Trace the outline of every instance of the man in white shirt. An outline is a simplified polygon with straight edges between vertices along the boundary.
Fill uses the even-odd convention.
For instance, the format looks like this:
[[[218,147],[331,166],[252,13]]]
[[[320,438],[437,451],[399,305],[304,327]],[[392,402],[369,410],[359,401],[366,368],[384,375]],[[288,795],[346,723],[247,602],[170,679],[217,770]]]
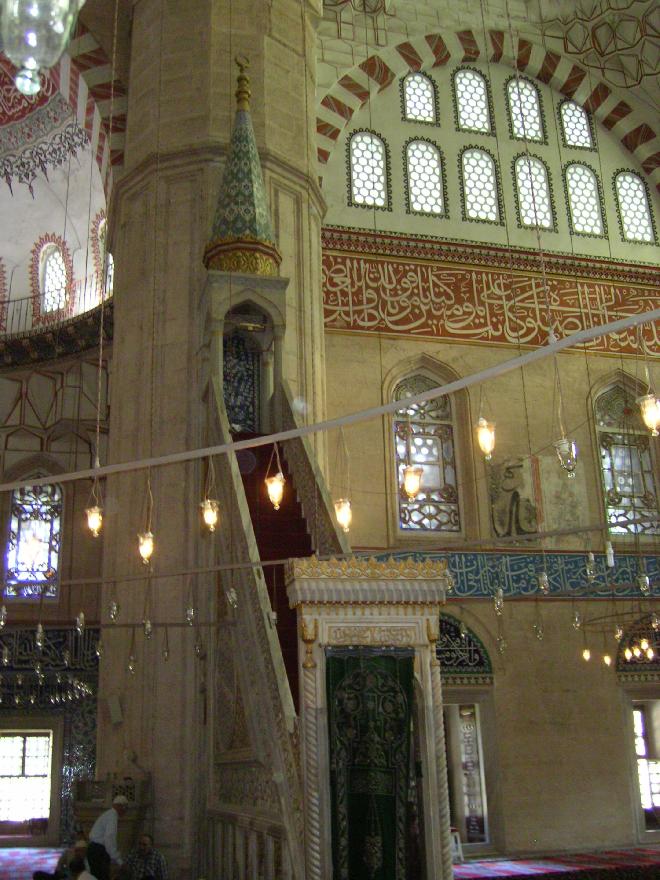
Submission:
[[[87,858],[91,874],[98,880],[110,880],[110,867],[112,861],[121,866],[122,862],[117,843],[118,819],[125,814],[128,804],[127,798],[121,794],[114,798],[112,807],[101,814],[96,820],[90,831]]]

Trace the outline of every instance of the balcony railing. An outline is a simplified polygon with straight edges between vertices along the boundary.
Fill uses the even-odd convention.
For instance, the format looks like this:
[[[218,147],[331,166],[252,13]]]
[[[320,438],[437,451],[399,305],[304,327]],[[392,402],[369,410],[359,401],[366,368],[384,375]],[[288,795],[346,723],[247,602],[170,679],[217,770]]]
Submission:
[[[58,291],[50,291],[49,302],[58,304],[56,308],[44,309],[44,296],[31,296],[15,298],[7,297],[0,299],[0,336],[5,338],[44,331],[97,308],[103,300],[108,301],[112,295],[112,291],[105,290],[99,276],[93,274],[71,284],[58,295]]]

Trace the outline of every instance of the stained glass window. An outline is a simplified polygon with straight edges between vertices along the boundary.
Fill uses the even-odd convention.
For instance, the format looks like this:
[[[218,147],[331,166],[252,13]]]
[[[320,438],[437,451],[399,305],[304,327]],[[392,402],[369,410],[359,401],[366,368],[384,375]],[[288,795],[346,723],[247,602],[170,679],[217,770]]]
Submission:
[[[56,311],[65,307],[67,300],[68,288],[68,278],[64,256],[61,249],[57,245],[49,244],[44,247],[41,258],[41,279],[42,311],[46,313]]]
[[[522,226],[553,228],[553,218],[546,165],[540,160],[534,157],[522,156],[515,162],[515,172],[520,218]]]
[[[444,213],[444,207],[442,173],[442,166],[440,152],[436,146],[426,141],[413,141],[406,146],[408,196],[410,210],[422,213],[439,215]]]
[[[595,419],[598,438],[602,479],[609,532],[613,534],[660,534],[660,524],[657,506],[657,493],[648,431],[643,426],[634,395],[621,386],[617,385],[599,395],[595,405]]]
[[[57,595],[60,545],[61,535],[62,494],[59,486],[52,484],[43,486],[22,488],[14,491],[11,500],[10,531],[6,554],[5,596],[9,598],[39,598],[43,590],[44,597],[52,598]]]
[[[454,442],[454,427],[451,402],[447,395],[436,400],[405,406],[395,413],[394,429],[399,510],[399,527],[404,530],[457,532],[461,529]],[[405,402],[406,398],[434,387],[434,381],[422,375],[415,375],[404,380],[395,388],[394,399]],[[403,488],[403,469],[408,464],[422,467],[421,489],[414,499],[410,500]]]
[[[581,234],[602,235],[604,231],[601,209],[598,181],[594,172],[588,166],[577,164],[571,164],[566,167],[565,178],[572,226],[574,231]]]
[[[469,69],[463,69],[456,72],[454,83],[458,125],[459,130],[490,133],[491,127],[487,86],[485,78],[476,71]]]
[[[370,132],[360,131],[352,135],[350,142],[350,172],[351,204],[378,207],[387,207],[388,202],[387,181],[387,166],[386,151],[384,143],[378,136]]]
[[[508,99],[512,136],[517,139],[522,139],[530,141],[543,141],[544,137],[539,95],[537,89],[532,83],[525,79],[514,78],[510,80],[507,87]]]
[[[644,183],[638,175],[629,171],[623,171],[616,175],[615,186],[624,239],[629,241],[654,242],[654,237],[649,205]]]
[[[587,112],[577,103],[569,100],[562,103],[560,108],[561,122],[566,145],[570,147],[593,148],[593,142],[591,128]]]
[[[42,731],[25,735],[11,732],[0,735],[0,821],[17,823],[37,819],[47,819],[50,814],[52,731]]]
[[[436,123],[436,113],[435,90],[433,83],[428,77],[420,73],[411,73],[403,79],[404,113],[406,120]]]
[[[462,157],[463,191],[465,216],[470,219],[495,222],[499,221],[499,213],[496,170],[494,161],[488,153],[482,150],[474,148],[469,148],[463,152]]]

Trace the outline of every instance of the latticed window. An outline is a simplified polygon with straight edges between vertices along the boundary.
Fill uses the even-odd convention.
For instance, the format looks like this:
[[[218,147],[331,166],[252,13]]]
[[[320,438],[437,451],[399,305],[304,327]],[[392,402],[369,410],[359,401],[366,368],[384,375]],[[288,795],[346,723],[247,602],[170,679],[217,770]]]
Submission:
[[[407,145],[406,151],[408,196],[410,210],[423,213],[440,215],[444,213],[442,166],[440,151],[435,145],[425,141],[413,141]]]
[[[405,77],[403,81],[404,113],[406,120],[436,123],[436,112],[435,89],[434,85],[428,77],[420,73],[412,73]]]
[[[469,148],[462,153],[462,165],[464,208],[466,217],[470,219],[497,222],[499,218],[499,212],[496,170],[493,158],[485,151],[474,148]]]
[[[544,135],[539,95],[535,86],[529,80],[514,78],[509,81],[507,88],[509,110],[512,134],[514,138],[532,141],[543,141]]]
[[[381,138],[371,132],[361,131],[352,135],[350,142],[350,176],[351,198],[351,204],[380,207],[387,207],[388,202],[387,181],[387,161],[385,145]]]
[[[18,489],[13,492],[11,498],[10,531],[6,554],[5,596],[12,598],[39,598],[43,591],[44,597],[55,597],[57,593],[61,531],[62,495],[60,487],[55,484]]]
[[[660,534],[657,496],[649,434],[642,422],[634,395],[619,384],[599,395],[595,404],[595,417],[607,519],[611,534]]]
[[[577,164],[571,164],[566,168],[565,179],[572,226],[574,231],[581,234],[602,235],[604,231],[600,200],[598,181],[594,172],[588,166]]]
[[[565,101],[561,104],[560,111],[562,128],[566,145],[572,147],[589,148],[593,148],[593,140],[589,118],[586,111],[580,105],[573,101]]]
[[[461,130],[487,133],[491,132],[491,122],[489,108],[487,84],[485,78],[476,71],[469,69],[457,70],[454,81],[458,126]]]
[[[61,248],[53,244],[47,244],[43,250],[41,260],[41,283],[42,311],[46,313],[59,310],[66,306],[68,291],[68,280],[66,265]]]
[[[47,819],[50,814],[52,731],[40,731],[27,734],[9,732],[0,734],[0,821],[13,823],[24,822],[34,819]]]
[[[615,186],[624,238],[629,241],[654,242],[653,228],[646,189],[642,180],[637,174],[629,171],[623,171],[616,175]]]
[[[515,174],[521,224],[525,226],[548,228],[553,228],[553,215],[546,167],[542,161],[534,157],[522,156],[515,161]]]
[[[396,412],[394,426],[399,512],[399,527],[404,530],[458,532],[461,528],[455,455],[454,430],[451,401],[446,395],[435,400],[406,406]],[[425,376],[415,375],[402,381],[395,389],[394,400],[403,400],[434,387],[434,382]],[[403,489],[403,471],[407,464],[422,467],[421,489],[414,499],[410,499]]]

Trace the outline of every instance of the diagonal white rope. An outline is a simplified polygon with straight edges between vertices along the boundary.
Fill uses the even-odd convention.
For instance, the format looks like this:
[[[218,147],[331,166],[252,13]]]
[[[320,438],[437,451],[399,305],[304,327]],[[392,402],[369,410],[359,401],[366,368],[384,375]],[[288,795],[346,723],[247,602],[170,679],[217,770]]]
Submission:
[[[391,414],[401,409],[401,400],[388,403],[320,422],[264,436],[209,447],[103,466],[79,471],[26,480],[0,484],[0,492],[31,486],[47,485],[55,479],[59,484],[84,479],[92,479],[149,468],[190,461],[240,450],[273,444],[319,432],[326,431]],[[425,402],[495,378],[545,358],[570,347],[575,347],[599,337],[618,333],[631,327],[660,320],[660,308],[583,330],[509,360],[443,385],[435,387],[406,399],[407,406]]]

